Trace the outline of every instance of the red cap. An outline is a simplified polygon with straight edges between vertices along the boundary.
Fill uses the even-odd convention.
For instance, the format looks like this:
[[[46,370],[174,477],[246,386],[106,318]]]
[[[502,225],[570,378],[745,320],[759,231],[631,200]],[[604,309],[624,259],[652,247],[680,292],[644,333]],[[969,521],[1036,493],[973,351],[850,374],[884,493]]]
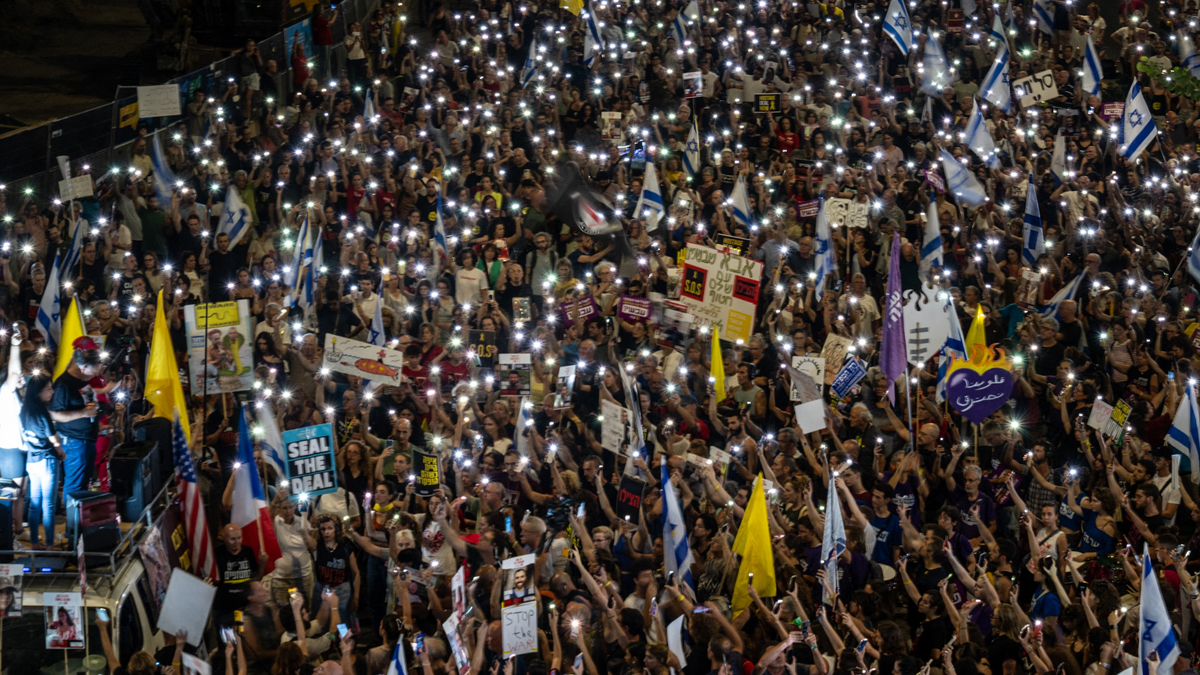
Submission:
[[[99,345],[89,336],[81,336],[72,343],[73,347],[77,350],[95,350],[99,349]]]

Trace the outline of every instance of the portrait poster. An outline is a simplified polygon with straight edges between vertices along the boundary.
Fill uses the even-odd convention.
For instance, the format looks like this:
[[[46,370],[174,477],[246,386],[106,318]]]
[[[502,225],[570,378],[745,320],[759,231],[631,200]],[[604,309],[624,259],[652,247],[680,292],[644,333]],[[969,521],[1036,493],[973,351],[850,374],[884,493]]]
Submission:
[[[194,395],[230,393],[251,390],[253,383],[253,337],[249,300],[242,299],[237,301],[184,306],[184,326],[188,339],[189,362],[191,377],[191,391]]]

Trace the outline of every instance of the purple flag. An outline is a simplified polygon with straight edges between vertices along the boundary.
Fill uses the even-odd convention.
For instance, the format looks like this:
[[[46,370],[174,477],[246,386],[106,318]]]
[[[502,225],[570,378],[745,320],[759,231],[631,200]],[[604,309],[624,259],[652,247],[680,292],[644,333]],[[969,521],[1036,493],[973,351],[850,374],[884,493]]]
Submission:
[[[895,388],[893,384],[896,380],[905,376],[907,362],[903,315],[902,287],[900,271],[901,246],[899,234],[897,230],[893,235],[893,240],[885,303],[880,362],[881,371],[887,376],[889,401],[895,404]]]

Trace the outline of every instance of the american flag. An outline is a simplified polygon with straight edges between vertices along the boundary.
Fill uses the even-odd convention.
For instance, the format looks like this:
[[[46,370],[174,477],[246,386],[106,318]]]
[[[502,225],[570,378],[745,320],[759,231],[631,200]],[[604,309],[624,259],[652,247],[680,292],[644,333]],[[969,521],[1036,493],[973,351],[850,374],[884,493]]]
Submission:
[[[194,563],[193,572],[203,578],[216,578],[215,553],[208,532],[204,507],[197,480],[196,470],[177,413],[174,421],[173,446],[174,460],[177,472],[179,496],[183,506],[185,525],[189,538],[190,549]]]

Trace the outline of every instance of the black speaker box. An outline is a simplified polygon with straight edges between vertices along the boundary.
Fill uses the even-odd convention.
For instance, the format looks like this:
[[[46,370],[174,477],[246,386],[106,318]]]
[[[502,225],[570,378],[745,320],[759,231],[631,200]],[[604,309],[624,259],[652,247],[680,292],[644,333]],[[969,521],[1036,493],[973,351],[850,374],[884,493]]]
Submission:
[[[160,489],[172,479],[174,472],[173,443],[173,421],[159,417],[155,417],[138,424],[133,430],[135,442],[154,442],[157,446],[157,483]]]
[[[66,535],[74,549],[81,535],[84,539],[84,544],[86,552],[110,552],[116,549],[120,541],[120,531],[118,522],[117,499],[113,494],[87,491],[76,491],[64,495],[67,520]]]
[[[123,444],[114,448],[109,459],[110,489],[120,504],[122,517],[127,521],[134,522],[157,493],[161,485],[159,467],[160,459],[156,444],[152,442],[137,442]]]

